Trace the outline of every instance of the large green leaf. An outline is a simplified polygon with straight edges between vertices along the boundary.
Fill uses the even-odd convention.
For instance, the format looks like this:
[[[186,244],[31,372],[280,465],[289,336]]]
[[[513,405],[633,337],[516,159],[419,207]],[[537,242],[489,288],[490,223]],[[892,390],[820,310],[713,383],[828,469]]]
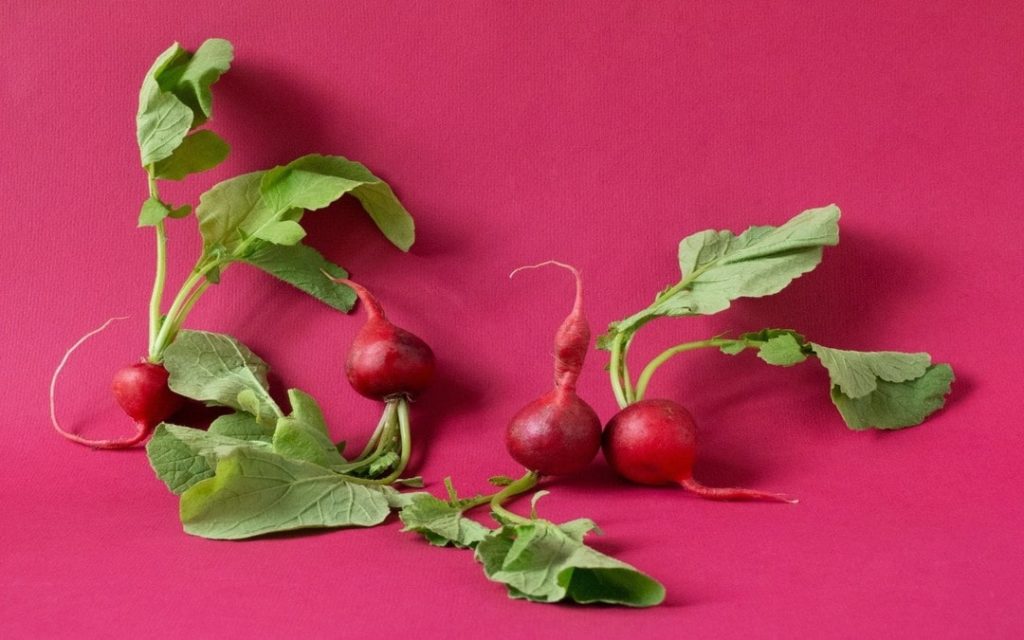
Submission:
[[[174,494],[180,494],[199,481],[213,476],[219,452],[224,453],[235,447],[264,447],[269,449],[269,436],[264,432],[261,436],[242,439],[217,433],[213,428],[209,431],[164,423],[158,426],[146,447],[148,458],[156,474]]]
[[[270,395],[267,377],[268,365],[244,345],[230,336],[211,332],[182,330],[164,353],[164,365],[169,374],[168,386],[177,393],[192,399],[229,407],[252,414],[261,425],[273,425],[283,414]]]
[[[582,604],[605,603],[640,607],[655,606],[664,600],[665,588],[656,580],[627,564],[600,553],[584,544],[583,537],[594,525],[589,521],[577,521],[560,526],[545,520],[536,519],[526,523],[508,523],[490,534],[476,546],[476,557],[483,564],[486,575],[491,579],[505,584],[511,597],[543,602],[573,601]]]
[[[733,300],[745,297],[763,297],[779,292],[799,276],[815,268],[821,259],[823,247],[838,244],[839,209],[834,204],[805,211],[778,227],[756,225],[736,237],[732,232],[707,230],[684,238],[679,245],[678,257],[682,276],[680,281],[660,292],[651,306],[612,325],[600,342],[601,348],[608,348],[610,336],[631,332],[652,319],[661,316],[710,315],[727,309]]]
[[[389,487],[356,484],[329,470],[311,463],[287,458],[276,453],[253,448],[238,447],[218,460],[215,475],[191,486],[181,495],[180,513],[185,532],[211,539],[242,539],[274,532],[315,527],[372,526],[383,522],[389,512]]]

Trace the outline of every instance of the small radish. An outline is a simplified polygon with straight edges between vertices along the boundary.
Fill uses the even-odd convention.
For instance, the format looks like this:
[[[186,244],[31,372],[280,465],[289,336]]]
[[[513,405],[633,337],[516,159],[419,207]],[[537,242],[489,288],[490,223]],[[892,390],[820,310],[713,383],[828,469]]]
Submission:
[[[696,431],[694,418],[683,406],[669,400],[654,399],[639,401],[623,409],[610,420],[603,435],[603,451],[610,465],[618,475],[635,483],[650,485],[677,484],[704,498],[720,500],[763,500],[793,503],[798,501],[782,494],[735,488],[717,488],[704,486],[693,478],[693,468],[696,456]]]
[[[70,356],[85,340],[103,330],[112,322],[124,318],[112,318],[97,329],[85,335],[68,350],[53,375],[50,388],[50,403],[51,421],[56,431],[69,440],[98,449],[120,449],[132,447],[145,441],[159,423],[168,418],[182,406],[184,398],[170,390],[167,383],[169,374],[163,366],[145,361],[126,366],[115,373],[112,384],[112,391],[117,402],[127,415],[136,423],[137,433],[127,438],[93,440],[65,431],[59,424],[56,418],[54,395],[57,378]]]
[[[600,448],[601,436],[601,422],[595,411],[576,395],[576,383],[590,343],[590,330],[582,309],[582,286],[579,271],[571,266],[553,260],[539,264],[516,269],[511,276],[524,269],[550,265],[559,266],[573,273],[576,283],[576,294],[573,308],[557,331],[555,339],[555,388],[526,405],[512,419],[506,431],[506,448],[515,460],[529,469],[545,475],[567,475],[580,471],[591,462]]]
[[[346,375],[351,385],[360,394],[371,399],[384,400],[397,397],[415,398],[431,384],[435,370],[435,358],[431,349],[422,339],[388,321],[381,306],[371,293],[360,285],[348,279],[331,277],[332,281],[349,286],[354,290],[367,311],[367,320],[356,336],[348,353],[346,364]]]

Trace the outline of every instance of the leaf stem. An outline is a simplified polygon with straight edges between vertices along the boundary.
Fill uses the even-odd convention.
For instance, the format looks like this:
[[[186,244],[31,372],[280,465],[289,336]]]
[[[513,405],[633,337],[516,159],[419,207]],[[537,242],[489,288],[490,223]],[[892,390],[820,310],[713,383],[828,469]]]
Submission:
[[[611,358],[609,366],[609,372],[612,388],[617,402],[620,408],[623,408],[629,404],[624,390],[622,378],[622,365],[624,338],[623,334],[617,334],[613,340],[611,351]]]
[[[709,339],[680,344],[667,349],[650,361],[642,371],[637,382],[634,403],[643,399],[652,376],[659,367],[675,355],[688,351],[703,348],[721,347],[743,341],[734,339],[722,338],[713,338]]]
[[[156,264],[153,288],[151,294],[149,309],[149,338],[148,351],[151,361],[155,354],[156,340],[158,333],[161,328],[161,306],[166,279],[167,257],[167,241],[165,223],[161,220],[155,225],[156,243]],[[152,164],[147,170],[147,178],[150,198],[159,198],[157,182],[153,174]]]
[[[514,481],[492,496],[489,501],[493,513],[503,519],[514,522],[523,523],[530,523],[529,519],[518,515],[504,508],[502,505],[513,497],[530,490],[538,484],[541,475],[534,471],[529,471],[519,479]]]

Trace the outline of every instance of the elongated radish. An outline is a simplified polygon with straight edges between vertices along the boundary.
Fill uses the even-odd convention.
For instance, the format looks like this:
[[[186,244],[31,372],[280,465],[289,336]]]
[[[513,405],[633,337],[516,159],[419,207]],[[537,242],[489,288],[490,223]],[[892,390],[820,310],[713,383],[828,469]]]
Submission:
[[[170,390],[167,384],[168,374],[164,366],[144,361],[126,366],[115,373],[112,384],[112,391],[118,404],[136,424],[136,433],[126,438],[114,439],[91,439],[63,430],[56,417],[55,400],[55,389],[57,380],[72,353],[89,338],[107,328],[112,322],[123,318],[111,318],[98,328],[88,333],[77,341],[65,354],[54,373],[50,384],[50,404],[51,422],[57,432],[69,440],[98,449],[118,449],[129,448],[144,442],[158,424],[170,416],[181,407],[185,399]]]
[[[554,261],[519,268],[512,272],[513,276],[521,270],[551,265],[567,269],[575,276],[576,292],[573,308],[556,332],[555,345],[554,388],[525,406],[514,415],[506,431],[506,448],[515,460],[529,469],[545,475],[566,475],[580,471],[592,461],[600,447],[601,423],[595,411],[576,394],[576,385],[590,342],[590,330],[582,308],[582,283],[578,270],[569,265]]]
[[[346,362],[346,375],[353,388],[364,397],[381,400],[397,397],[415,398],[431,384],[435,371],[435,357],[430,347],[419,337],[395,325],[388,320],[380,304],[367,289],[348,279],[329,278],[334,282],[346,285],[353,289],[366,309],[367,320],[356,336],[349,350]]]
[[[640,484],[659,485],[675,483],[704,498],[719,500],[762,500],[794,503],[798,501],[782,494],[737,488],[717,488],[704,486],[693,478],[693,468],[696,458],[696,430],[694,418],[684,407],[670,400],[652,399],[638,402],[624,408],[609,421],[603,436],[603,448],[605,456],[613,470],[623,478]]]

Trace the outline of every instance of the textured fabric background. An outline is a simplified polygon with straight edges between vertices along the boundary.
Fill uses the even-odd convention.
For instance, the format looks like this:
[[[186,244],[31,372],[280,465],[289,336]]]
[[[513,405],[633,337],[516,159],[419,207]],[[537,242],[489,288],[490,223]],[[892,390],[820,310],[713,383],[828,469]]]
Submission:
[[[704,637],[1010,637],[1024,634],[1019,602],[1024,583],[1020,338],[1022,257],[1024,9],[1020,2],[294,2],[54,2],[7,0],[0,5],[0,223],[3,315],[0,324],[3,424],[0,470],[0,629],[6,638],[72,637]],[[715,318],[659,321],[639,334],[635,365],[669,345],[725,331],[790,326],[825,344],[843,348],[925,350],[954,365],[958,378],[948,407],[922,427],[892,434],[847,431],[829,401],[821,367],[769,368],[750,355],[691,354],[663,367],[650,392],[688,404],[703,429],[699,479],[794,493],[800,505],[706,503],[672,489],[628,487],[614,480],[600,458],[582,477],[553,483],[540,509],[552,520],[591,516],[607,531],[594,545],[661,578],[669,591],[665,605],[652,611],[544,606],[509,600],[465,552],[433,549],[390,523],[375,529],[292,535],[238,543],[211,542],[182,534],[175,499],[152,474],[142,451],[97,453],[58,438],[47,419],[48,378],[68,345],[112,315],[133,316],[87,344],[71,362],[59,387],[59,412],[67,426],[99,437],[131,429],[108,395],[110,375],[144,352],[145,312],[154,261],[152,232],[134,228],[145,185],[133,139],[137,89],[152,59],[175,39],[192,48],[211,35],[235,42],[236,64],[215,89],[214,126],[234,147],[230,161],[215,171],[164,191],[173,202],[192,201],[215,181],[316,151],[357,158],[390,182],[418,221],[418,242],[407,256],[390,247],[351,202],[309,216],[310,242],[376,291],[394,319],[428,339],[440,357],[438,386],[415,406],[416,466],[435,490],[446,473],[466,492],[485,489],[488,475],[517,473],[501,442],[507,418],[550,385],[552,333],[571,304],[571,283],[562,271],[537,271],[507,280],[514,266],[555,257],[582,268],[593,329],[637,310],[677,275],[676,244],[700,229],[779,223],[807,208],[835,202],[843,209],[842,240],[817,270],[774,298],[743,301]],[[237,267],[196,307],[190,326],[233,333],[272,363],[278,384],[304,388],[321,399],[335,435],[361,445],[379,409],[351,391],[342,377],[343,353],[363,318],[343,316],[254,270]],[[170,225],[170,281],[180,283],[199,249],[192,219]],[[615,410],[601,352],[592,352],[579,391],[607,419]]]

